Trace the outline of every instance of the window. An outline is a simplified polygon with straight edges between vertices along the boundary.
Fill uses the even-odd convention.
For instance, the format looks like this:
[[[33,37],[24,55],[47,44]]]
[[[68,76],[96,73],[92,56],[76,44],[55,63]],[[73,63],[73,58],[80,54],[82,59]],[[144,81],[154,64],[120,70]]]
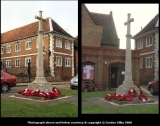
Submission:
[[[11,45],[10,45],[6,47],[6,51],[7,53],[11,53]]]
[[[15,67],[20,67],[20,61],[21,60],[17,59],[15,61]]]
[[[57,55],[56,60],[56,66],[62,66],[62,57],[58,57]]]
[[[146,68],[152,68],[152,57],[146,57]]]
[[[6,65],[7,69],[9,67],[11,67],[11,60],[6,60]]]
[[[31,48],[31,41],[27,41],[29,42],[26,42],[26,50],[32,49]]]
[[[18,51],[20,51],[20,43],[18,43],[14,46],[16,46],[15,49],[16,53]]]
[[[143,48],[143,42],[141,38],[139,41],[138,39],[137,45],[137,49],[139,49]]]
[[[28,67],[29,60],[31,63],[31,58],[25,58],[25,67]]]
[[[152,36],[148,36],[146,39],[146,47],[152,46]]]
[[[71,63],[70,58],[66,58],[65,61],[65,65],[66,67],[70,67],[71,65]]]
[[[62,39],[58,38],[56,40],[56,47],[62,48]]]
[[[69,49],[70,51],[70,43],[71,42],[67,41],[65,43],[65,49]]]
[[[144,67],[143,66],[143,58],[140,58],[140,68]]]
[[[1,47],[1,54],[3,54],[3,47]]]

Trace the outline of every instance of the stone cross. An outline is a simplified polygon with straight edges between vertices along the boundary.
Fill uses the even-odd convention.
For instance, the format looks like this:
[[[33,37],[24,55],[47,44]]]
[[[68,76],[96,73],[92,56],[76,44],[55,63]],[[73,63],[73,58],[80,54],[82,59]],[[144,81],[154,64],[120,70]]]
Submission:
[[[130,18],[130,14],[128,14],[128,18],[127,22],[124,23],[124,25],[127,25],[127,29],[126,42],[126,50],[125,65],[125,78],[122,85],[121,85],[116,89],[116,93],[119,94],[128,94],[128,91],[132,88],[134,88],[137,92],[138,95],[140,92],[139,88],[136,86],[134,84],[132,80],[132,71],[131,56],[131,42],[130,27],[130,23],[134,21],[133,17],[131,20]]]
[[[43,41],[43,32],[42,21],[44,21],[46,20],[42,18],[42,11],[39,11],[39,16],[35,16],[35,18],[39,20],[39,24],[38,39],[38,53],[36,63],[36,76],[34,81],[30,84],[28,86],[29,89],[35,90],[39,89],[42,92],[48,92],[52,90],[52,85],[46,81],[46,78],[44,76],[43,61],[43,43],[42,45]]]
[[[38,16],[34,16],[36,17],[34,18],[39,20],[39,24],[38,39],[38,48],[37,63],[37,72],[36,70],[37,74],[37,77],[44,77],[44,75],[43,62],[42,63],[43,59],[43,43],[42,45],[43,41],[43,32],[42,21],[44,21],[46,20],[42,18],[42,11],[39,11],[39,18]]]
[[[132,81],[132,72],[131,67],[132,69],[131,64],[131,42],[130,27],[130,23],[134,21],[133,17],[131,20],[130,18],[130,14],[128,14],[128,18],[127,22],[124,23],[124,25],[127,25],[127,32],[126,39],[127,37],[126,44],[126,52],[125,67],[125,81]]]

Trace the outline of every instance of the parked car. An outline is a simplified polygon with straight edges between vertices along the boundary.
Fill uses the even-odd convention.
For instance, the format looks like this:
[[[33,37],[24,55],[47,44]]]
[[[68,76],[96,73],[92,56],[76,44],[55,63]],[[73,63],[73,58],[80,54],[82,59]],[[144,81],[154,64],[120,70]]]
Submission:
[[[17,83],[16,80],[16,76],[14,76],[5,72],[2,70],[1,71],[1,92],[5,92],[9,91],[11,87],[15,87]]]
[[[73,89],[78,89],[78,73],[76,76],[71,79],[70,84],[70,88]]]
[[[148,85],[148,89],[152,95],[159,94],[159,80],[157,81],[149,82]]]

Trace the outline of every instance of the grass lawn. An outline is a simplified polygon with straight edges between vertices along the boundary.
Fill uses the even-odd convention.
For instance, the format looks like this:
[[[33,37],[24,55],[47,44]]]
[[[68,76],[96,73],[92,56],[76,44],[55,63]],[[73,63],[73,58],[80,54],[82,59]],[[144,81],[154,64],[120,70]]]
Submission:
[[[85,105],[83,106],[82,107],[82,114],[158,114],[159,112],[159,108],[157,104],[157,106],[147,107],[137,107],[129,108],[113,109],[106,109],[100,106],[96,105]]]
[[[107,109],[97,105],[82,105],[82,114],[157,114],[159,113],[159,109],[158,105],[156,106],[135,107],[133,106],[132,108],[128,108],[112,109]],[[86,93],[82,92],[82,102],[85,102],[86,100],[86,98],[95,97],[99,97],[104,98],[105,95],[114,93],[115,92],[107,91],[99,91],[97,92],[88,92]]]
[[[78,106],[73,104],[68,103],[64,103],[53,105],[42,106],[42,105],[31,104],[19,101],[11,100],[3,98],[1,98],[1,117],[78,117]],[[78,90],[70,90],[60,89],[61,93],[67,95],[78,95]]]
[[[77,95],[78,97],[78,90],[65,89],[58,89],[63,93],[61,94],[68,95]]]
[[[82,92],[82,102],[86,101],[86,98],[93,97],[103,97],[107,94],[111,94],[115,92],[111,91],[99,91],[97,92]]]

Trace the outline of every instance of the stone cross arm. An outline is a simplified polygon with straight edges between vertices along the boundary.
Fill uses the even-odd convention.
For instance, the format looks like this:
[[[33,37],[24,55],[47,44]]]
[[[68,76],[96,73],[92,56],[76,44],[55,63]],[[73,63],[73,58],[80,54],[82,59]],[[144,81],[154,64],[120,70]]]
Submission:
[[[35,19],[41,20],[42,19],[42,21],[46,22],[46,20],[44,19],[37,16],[35,16]]]
[[[45,22],[46,20],[42,18],[42,11],[39,11],[39,16],[35,16],[35,19],[41,20]]]
[[[130,14],[128,14],[128,21],[123,24],[125,25],[129,24],[129,23],[134,21],[134,19],[132,17],[130,20]]]

